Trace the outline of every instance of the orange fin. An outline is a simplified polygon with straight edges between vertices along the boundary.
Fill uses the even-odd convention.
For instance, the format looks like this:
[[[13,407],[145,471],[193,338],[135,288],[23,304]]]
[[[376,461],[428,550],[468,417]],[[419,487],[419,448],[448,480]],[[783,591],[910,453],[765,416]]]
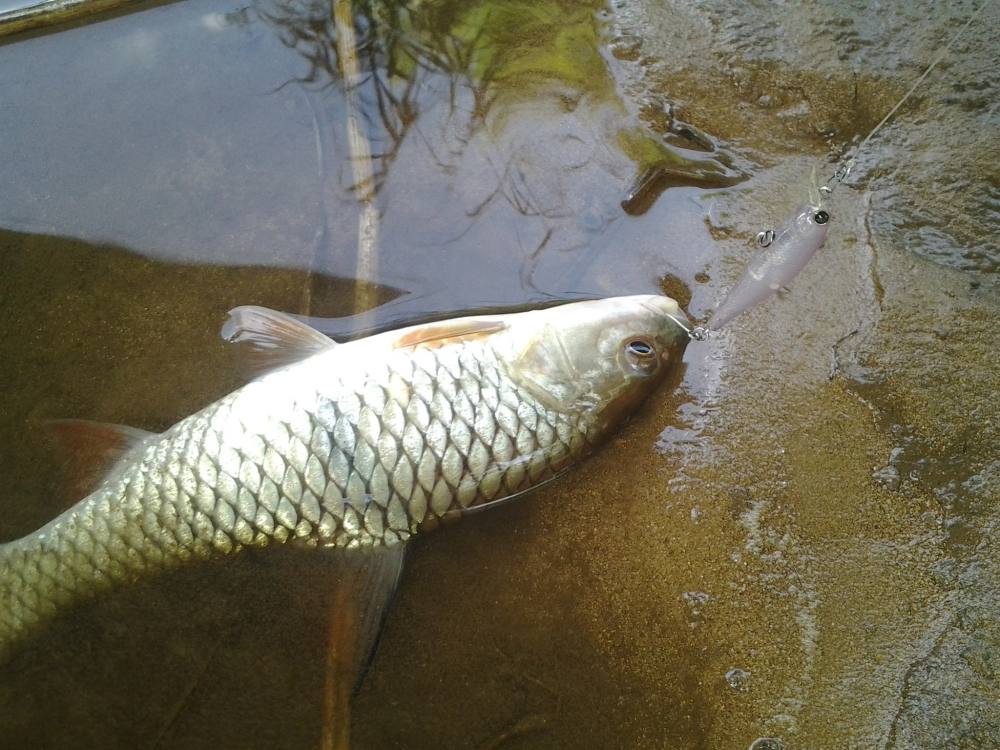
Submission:
[[[228,342],[249,344],[244,350],[252,373],[256,375],[300,361],[337,345],[333,340],[291,315],[259,306],[240,306],[229,311],[228,317],[221,330],[221,336]]]
[[[324,723],[322,729],[321,748],[347,748],[350,736],[350,702],[360,685],[373,658],[390,603],[398,584],[405,556],[405,543],[389,547],[353,550],[335,550],[341,563],[330,583],[334,593],[330,622],[324,696]]]
[[[68,497],[75,501],[91,493],[108,475],[123,456],[155,433],[120,425],[73,419],[45,421],[44,427],[65,455],[66,492]]]
[[[436,347],[455,342],[483,338],[505,329],[508,325],[501,321],[470,318],[448,320],[430,323],[409,329],[394,342],[394,349],[413,347],[420,345]]]

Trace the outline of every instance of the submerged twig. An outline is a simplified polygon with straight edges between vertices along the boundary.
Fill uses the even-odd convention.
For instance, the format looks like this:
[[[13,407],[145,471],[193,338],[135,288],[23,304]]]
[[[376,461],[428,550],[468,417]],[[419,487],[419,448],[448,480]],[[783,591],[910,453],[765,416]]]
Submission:
[[[356,314],[373,308],[376,303],[374,281],[377,269],[378,213],[375,204],[375,184],[370,142],[362,126],[360,117],[361,109],[357,93],[358,86],[363,82],[358,59],[351,0],[332,0],[336,39],[337,54],[343,79],[347,121],[347,130],[353,179],[353,190],[361,206],[359,217],[354,309]]]
[[[371,145],[361,121],[361,109],[357,91],[363,80],[360,70],[351,0],[331,0],[335,29],[336,48],[344,90],[348,140],[353,179],[353,191],[360,204],[354,304],[355,317],[372,309],[377,301],[375,279],[377,272],[378,211],[375,205],[375,184]],[[355,661],[355,653],[343,653],[346,644],[355,642],[350,631],[357,624],[349,622],[343,595],[339,592],[330,608],[321,744],[322,750],[347,750],[350,740],[350,702],[353,685],[348,678],[350,665]]]
[[[526,735],[547,730],[548,722],[547,716],[540,714],[532,714],[522,718],[491,739],[480,745],[479,750],[497,750],[512,740],[517,739]]]
[[[320,744],[321,750],[348,750],[350,743],[350,702],[353,685],[350,680],[350,666],[355,660],[356,654],[344,651],[356,642],[351,630],[354,623],[350,622],[346,598],[339,588],[329,611],[329,623],[326,667],[324,684],[323,719]]]
[[[179,718],[184,708],[188,703],[208,671],[210,665],[223,639],[221,633],[215,640],[210,651],[203,660],[199,668],[191,677],[183,692],[179,695],[167,716],[164,724],[150,747],[154,750],[163,746],[164,741]]]

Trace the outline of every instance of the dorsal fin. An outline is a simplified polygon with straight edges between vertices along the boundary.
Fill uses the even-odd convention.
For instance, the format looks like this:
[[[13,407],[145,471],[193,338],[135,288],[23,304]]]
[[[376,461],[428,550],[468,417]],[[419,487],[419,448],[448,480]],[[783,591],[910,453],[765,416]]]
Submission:
[[[337,345],[335,341],[290,315],[260,306],[241,306],[230,310],[220,332],[225,340],[232,343],[246,343],[245,351],[248,364],[254,374],[259,374],[300,361]]]
[[[505,329],[507,325],[501,321],[495,320],[468,318],[464,318],[429,323],[411,328],[404,333],[394,342],[393,347],[398,349],[423,345],[435,347],[461,340],[471,340],[488,336]]]
[[[74,419],[48,420],[43,425],[65,456],[65,481],[67,497],[73,502],[93,492],[103,479],[111,472],[122,456],[154,434],[149,432],[127,426]]]

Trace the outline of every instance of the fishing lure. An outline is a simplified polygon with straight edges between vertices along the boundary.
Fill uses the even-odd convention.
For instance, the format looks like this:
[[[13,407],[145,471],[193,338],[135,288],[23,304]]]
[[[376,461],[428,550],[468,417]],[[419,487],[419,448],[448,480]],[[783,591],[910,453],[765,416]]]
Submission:
[[[741,277],[706,323],[688,330],[689,338],[698,341],[704,341],[711,332],[718,331],[738,316],[760,304],[780,290],[785,289],[804,268],[825,242],[831,217],[823,204],[836,186],[846,180],[854,166],[859,155],[876,133],[884,126],[915,91],[985,8],[992,4],[992,0],[986,0],[952,37],[904,95],[858,145],[853,154],[840,165],[825,185],[816,186],[815,173],[809,202],[795,211],[789,219],[776,230],[766,230],[757,234],[757,243],[763,250],[751,260]]]
[[[825,242],[829,228],[830,214],[819,205],[808,204],[800,207],[777,231],[770,230],[758,236],[758,243],[766,249],[751,260],[739,281],[712,315],[705,326],[708,331],[719,330],[740,314],[758,305],[788,285],[801,271]]]

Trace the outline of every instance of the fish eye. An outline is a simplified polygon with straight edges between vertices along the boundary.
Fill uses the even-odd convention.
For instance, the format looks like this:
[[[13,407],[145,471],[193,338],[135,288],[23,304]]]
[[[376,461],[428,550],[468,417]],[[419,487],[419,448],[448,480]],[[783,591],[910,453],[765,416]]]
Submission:
[[[644,337],[637,336],[625,339],[621,350],[622,362],[628,372],[642,376],[649,376],[658,370],[660,365],[660,359],[657,355],[657,350],[651,341]]]
[[[653,347],[648,343],[640,339],[636,339],[631,341],[626,345],[626,349],[629,353],[639,357],[648,357],[654,353]]]
[[[826,224],[829,220],[830,216],[826,211],[820,210],[814,214],[814,219],[815,223],[821,225]]]

